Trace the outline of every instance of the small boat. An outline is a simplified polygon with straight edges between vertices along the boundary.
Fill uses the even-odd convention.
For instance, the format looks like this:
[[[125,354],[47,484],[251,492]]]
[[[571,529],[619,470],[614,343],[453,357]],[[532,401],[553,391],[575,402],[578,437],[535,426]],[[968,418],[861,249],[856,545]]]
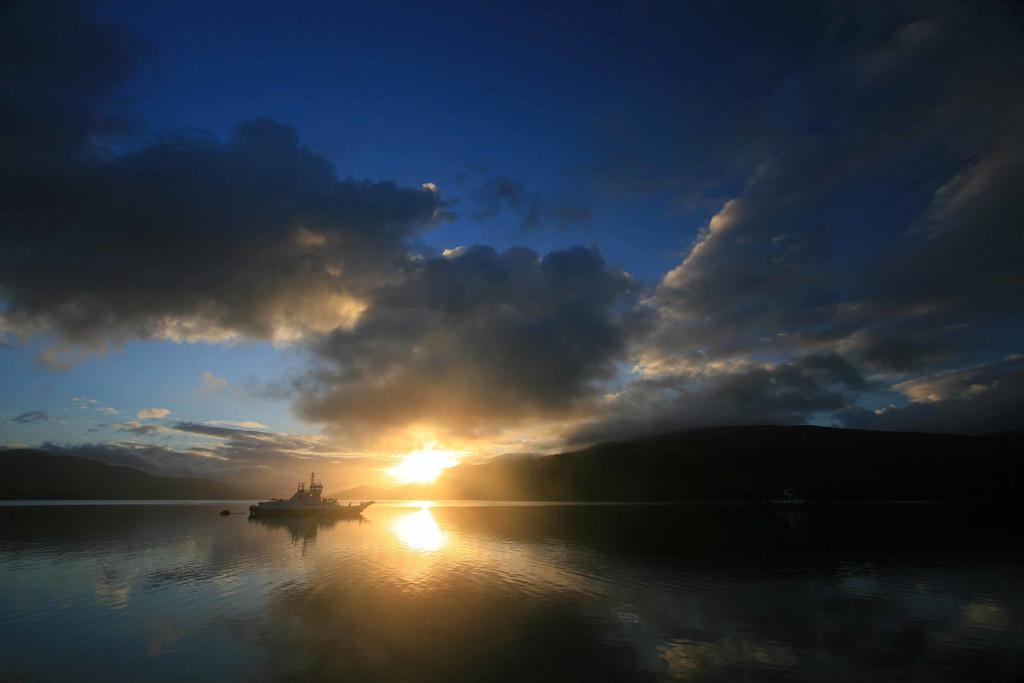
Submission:
[[[356,504],[341,505],[336,499],[322,498],[323,484],[315,478],[315,473],[311,473],[308,489],[304,483],[299,483],[297,492],[289,499],[273,499],[250,506],[250,517],[316,517],[339,518],[355,518],[376,501],[367,501]]]
[[[790,488],[784,488],[782,498],[773,499],[767,502],[772,505],[799,507],[811,504],[811,502],[797,495],[794,489]]]

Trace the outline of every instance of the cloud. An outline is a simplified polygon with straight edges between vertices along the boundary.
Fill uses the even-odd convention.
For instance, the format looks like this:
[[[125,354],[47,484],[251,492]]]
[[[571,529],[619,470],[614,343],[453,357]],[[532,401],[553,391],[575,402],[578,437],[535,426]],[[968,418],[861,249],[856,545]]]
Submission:
[[[322,439],[311,436],[299,436],[253,429],[191,422],[177,422],[169,428],[180,433],[215,439],[218,443],[213,446],[208,445],[194,446],[191,451],[214,456],[221,459],[236,461],[258,461],[268,466],[282,459],[326,457],[342,458],[349,457],[348,453],[331,446]]]
[[[692,371],[644,379],[632,383],[619,392],[606,396],[602,409],[588,421],[578,426],[569,436],[570,443],[583,444],[699,427],[752,424],[801,424],[823,415],[830,415],[854,405],[859,394],[870,387],[857,370],[842,358],[829,354],[805,356],[777,364],[744,361],[728,364],[711,364],[699,366]]]
[[[952,172],[936,186],[935,196],[911,229],[870,237],[892,250],[877,264],[892,272],[869,272],[879,287],[860,292],[879,308],[894,298],[906,312],[925,305],[950,305],[946,292],[960,291],[963,298],[984,293],[983,304],[1009,300],[1010,294],[1000,288],[1021,286],[1010,269],[1021,254],[1021,244],[1013,235],[1024,205],[1010,188],[1021,169],[1020,101],[1008,96],[1007,87],[1024,68],[1014,49],[1018,37],[1000,23],[1003,12],[972,12],[964,6],[933,7],[936,17],[908,19],[881,31],[876,16],[842,16],[858,39],[835,48],[837,57],[801,74],[806,97],[817,97],[820,121],[814,134],[803,131],[762,161],[741,194],[726,203],[711,220],[684,261],[664,278],[658,301],[689,321],[713,315],[714,332],[725,332],[728,343],[744,343],[736,336],[773,327],[791,332],[834,321],[838,302],[849,299],[850,284],[828,270],[837,214],[852,209],[865,214],[864,206],[845,206],[847,188],[859,182],[920,166],[922,157],[941,159]],[[864,64],[871,64],[872,79],[862,79]],[[757,316],[747,325],[740,320],[752,312]],[[850,121],[850,110],[859,112],[856,121]]]
[[[235,427],[243,429],[256,429],[260,430],[267,429],[267,426],[259,422],[253,421],[218,420],[206,420],[205,424],[216,426],[220,426]]]
[[[148,408],[137,411],[137,418],[141,420],[159,419],[167,417],[171,411],[165,408]]]
[[[40,421],[46,421],[50,418],[48,412],[43,410],[32,410],[17,415],[7,420],[0,424],[6,424],[10,423],[17,424],[28,424]]]
[[[306,370],[276,384],[276,393],[293,399],[295,412],[348,445],[369,443],[418,429],[462,439],[500,439],[505,431],[550,428],[576,442],[705,424],[824,421],[924,428],[959,418],[973,429],[1014,425],[1017,370],[991,361],[1020,343],[1024,202],[1017,187],[1024,170],[1018,8],[950,3],[895,7],[828,6],[824,25],[794,29],[801,56],[780,58],[750,91],[715,93],[699,84],[641,119],[646,130],[619,129],[604,161],[604,196],[665,195],[669,209],[708,218],[675,267],[649,287],[608,265],[597,247],[549,252],[458,245],[431,259],[420,245],[423,233],[452,215],[436,185],[406,187],[345,177],[288,126],[265,118],[240,123],[224,139],[199,133],[164,137],[144,130],[125,100],[123,90],[150,50],[142,41],[81,12],[78,5],[5,5],[0,70],[9,86],[0,97],[0,237],[0,330],[23,339],[40,333],[56,340],[39,362],[58,369],[101,349],[135,339],[222,342],[242,338],[301,344]],[[242,462],[253,467],[340,454],[322,440],[273,434],[254,421],[176,423],[174,437],[205,440],[192,453],[157,455],[193,467]],[[521,229],[569,228],[588,221],[588,209],[535,191],[508,176],[489,175],[466,197],[471,217],[484,222],[511,216]],[[229,381],[208,370],[201,375],[201,396],[225,390]],[[125,421],[118,428],[143,435],[156,426]],[[118,414],[94,399],[81,399],[80,408]],[[881,397],[894,400],[891,408],[866,410]]]
[[[222,340],[243,337],[290,341],[308,333],[352,325],[364,309],[368,289],[405,259],[404,239],[436,219],[441,201],[430,191],[400,189],[392,184],[337,180],[329,163],[299,145],[293,130],[267,120],[240,125],[227,143],[190,139],[169,140],[111,161],[61,185],[56,178],[46,185],[60,200],[61,212],[51,212],[43,204],[19,207],[21,219],[9,227],[10,258],[0,258],[0,279],[8,296],[7,325],[23,334],[50,330],[68,342],[89,345],[112,339]],[[89,240],[82,240],[78,216],[89,215]],[[39,230],[63,238],[57,242],[39,242]]]
[[[338,448],[322,437],[297,435],[244,428],[186,422],[178,422],[170,428],[181,434],[198,437],[202,440],[189,447],[186,453],[203,460],[190,462],[195,466],[241,477],[248,481],[268,483],[279,482],[286,472],[289,479],[299,480],[307,478],[311,468],[321,473],[331,486],[343,487],[357,471],[365,477],[375,461],[361,453],[348,451]]]
[[[499,253],[489,247],[473,246],[461,252],[411,265],[403,280],[382,292],[353,329],[340,329],[324,337],[313,349],[321,364],[295,384],[297,410],[304,419],[325,423],[333,430],[353,438],[368,437],[386,428],[401,429],[423,423],[439,431],[468,433],[478,429],[495,429],[531,415],[550,418],[570,412],[613,375],[626,346],[622,311],[634,286],[631,277],[607,266],[597,249],[572,248],[544,255],[520,248]]]
[[[12,169],[35,171],[62,167],[85,154],[89,148],[110,136],[132,131],[135,123],[131,115],[110,104],[118,97],[120,86],[132,76],[152,52],[152,48],[137,36],[118,27],[100,23],[80,2],[8,2],[0,10],[0,44],[6,45],[0,63],[5,83],[4,94],[0,103],[0,136],[4,140],[3,170],[5,178]],[[23,176],[17,188],[5,187],[5,195],[17,191],[32,193],[42,190]]]
[[[172,429],[179,431],[207,436],[218,437],[242,436],[262,438],[265,433],[249,430],[245,430],[218,425],[190,422],[178,422],[172,426]]]
[[[1024,219],[1024,199],[1019,191],[1018,180],[1024,172],[1024,127],[1017,124],[993,141],[935,191],[931,202],[908,234],[906,249],[887,262],[878,282],[878,297],[885,297],[890,307],[900,307],[902,311],[926,310],[932,313],[969,320],[1015,316],[1020,312],[1020,298],[1024,285],[1019,266],[1024,259],[1024,242],[1020,235],[1020,226]],[[1016,115],[1024,113],[1024,106],[1019,106]]]
[[[163,430],[164,428],[162,425],[144,424],[138,421],[132,421],[128,422],[115,424],[115,428],[119,431],[142,436],[153,434]]]
[[[915,379],[1024,344],[1018,331],[1024,287],[1019,265],[1024,259],[1019,227],[1024,217],[1024,200],[1016,189],[1024,153],[1024,106],[1011,93],[1024,70],[1010,8],[990,6],[984,13],[954,3],[894,16],[837,9],[848,28],[812,66],[790,76],[802,84],[792,94],[814,102],[815,125],[802,125],[761,159],[740,192],[720,206],[682,259],[646,299],[646,325],[634,336],[631,355],[642,380],[623,394],[642,405],[657,378],[684,387],[684,398],[698,395],[740,421],[810,419],[812,411],[788,412],[789,398],[768,394],[779,410],[767,410],[760,393],[735,411],[727,399],[740,375],[721,377],[695,392],[690,379],[703,368],[765,364],[785,368],[811,355],[839,357],[886,392],[935,390],[936,382]],[[712,423],[719,418],[672,396],[677,408]],[[970,398],[952,399],[968,427],[981,423],[966,412]],[[891,411],[893,425],[898,415],[942,412],[916,405]],[[1006,427],[1012,426],[1013,410],[991,407]],[[1013,396],[1005,390],[989,394],[990,401]],[[751,382],[765,373],[753,370],[741,376]],[[625,420],[636,411],[624,400]],[[820,410],[835,410],[834,402],[823,401]],[[612,413],[608,423],[626,425]],[[861,239],[872,250],[856,251]],[[694,424],[689,418],[664,423]],[[857,397],[844,390],[844,402]]]
[[[963,344],[943,333],[925,334],[920,330],[907,326],[903,328],[890,324],[883,330],[861,329],[846,336],[838,345],[843,352],[857,357],[862,365],[880,373],[908,373],[934,366],[949,359],[962,350]]]
[[[394,183],[341,179],[325,158],[300,143],[296,130],[269,119],[239,123],[224,141],[200,134],[157,137],[154,143],[138,147],[122,136],[116,153],[105,141],[126,130],[119,122],[133,118],[116,95],[145,53],[139,40],[78,13],[78,5],[60,4],[45,11],[30,3],[5,6],[7,36],[0,71],[8,76],[0,108],[5,148],[0,171],[0,210],[4,215],[0,277],[5,329],[22,337],[46,332],[60,340],[42,356],[52,367],[73,362],[84,352],[134,339],[223,340],[241,337],[289,342],[308,334],[351,325],[360,317],[369,290],[397,273],[408,256],[408,240],[447,217],[444,199],[433,189],[397,187]]]
[[[71,400],[76,407],[82,410],[90,410],[109,415],[119,415],[118,409],[103,405],[96,399],[85,397],[73,397]]]
[[[550,228],[564,230],[575,225],[587,222],[591,216],[591,211],[570,202],[546,198],[537,193],[528,191],[523,185],[506,176],[499,176],[486,181],[470,193],[469,200],[475,209],[473,216],[478,222],[494,220],[503,212],[510,212],[518,218],[520,229],[527,230]]]
[[[912,400],[908,405],[887,407],[873,411],[852,407],[839,413],[836,419],[842,426],[888,430],[968,433],[982,433],[1012,430],[1019,431],[1024,422],[1024,361],[1019,357],[982,365],[951,370],[897,384],[894,388],[905,393]]]
[[[228,380],[224,377],[220,377],[209,371],[204,371],[201,376],[201,384],[200,395],[204,397],[211,396],[227,388],[228,384]]]

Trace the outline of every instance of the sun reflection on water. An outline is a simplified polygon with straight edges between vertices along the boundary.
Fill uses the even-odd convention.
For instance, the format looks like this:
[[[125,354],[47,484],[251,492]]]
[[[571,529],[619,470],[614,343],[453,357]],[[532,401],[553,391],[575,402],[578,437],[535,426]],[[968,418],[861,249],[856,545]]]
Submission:
[[[411,549],[419,551],[432,552],[440,549],[447,543],[447,536],[438,525],[431,512],[427,503],[417,510],[397,517],[392,523],[392,529],[402,544]]]

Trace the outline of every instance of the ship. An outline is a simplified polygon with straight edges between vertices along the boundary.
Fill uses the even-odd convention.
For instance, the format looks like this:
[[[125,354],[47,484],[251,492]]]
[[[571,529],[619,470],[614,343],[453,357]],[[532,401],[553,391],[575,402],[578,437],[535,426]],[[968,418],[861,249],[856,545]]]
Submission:
[[[827,501],[803,498],[792,488],[787,487],[783,488],[783,497],[769,500],[761,501],[761,504],[776,507],[783,509],[798,509],[807,508],[812,506],[819,507],[829,505]]]
[[[358,518],[374,501],[363,501],[356,504],[350,502],[346,505],[341,504],[334,498],[322,498],[323,484],[311,473],[308,488],[303,481],[299,483],[297,490],[290,499],[273,499],[250,506],[250,517],[307,517],[342,518]]]
[[[771,503],[777,505],[795,505],[793,506],[805,505],[809,503],[807,500],[797,495],[794,489],[788,487],[783,489],[783,498],[772,499]]]

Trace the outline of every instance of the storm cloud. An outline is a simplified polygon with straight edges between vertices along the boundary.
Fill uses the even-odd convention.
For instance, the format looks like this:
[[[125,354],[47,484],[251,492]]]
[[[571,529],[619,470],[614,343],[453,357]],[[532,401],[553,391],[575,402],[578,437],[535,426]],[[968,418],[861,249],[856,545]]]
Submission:
[[[1016,188],[1021,172],[1024,108],[1018,95],[1024,73],[1016,8],[998,5],[971,7],[953,3],[939,7],[907,5],[896,11],[838,10],[833,20],[846,28],[819,49],[823,59],[787,79],[787,97],[802,97],[816,115],[764,157],[739,194],[721,205],[678,265],[665,275],[647,302],[651,311],[651,331],[637,340],[632,353],[642,380],[627,388],[621,402],[629,415],[648,400],[653,386],[670,385],[677,396],[654,422],[664,427],[729,422],[792,422],[812,419],[896,429],[938,426],[940,414],[963,415],[965,431],[1022,424],[1020,411],[995,402],[1009,400],[1015,372],[998,363],[990,372],[1007,372],[1003,388],[987,396],[993,420],[971,419],[965,412],[970,401],[925,409],[914,392],[916,376],[971,372],[971,361],[1024,341],[1019,334],[1024,264],[1024,200]],[[847,387],[834,397],[806,386],[808,405],[793,412],[791,397],[783,393],[749,394],[734,407],[728,398],[757,378],[794,369],[808,355],[830,354],[844,359],[901,405],[879,414],[854,407],[859,396]],[[771,368],[721,373],[708,382],[707,372],[714,368]],[[919,193],[897,197],[891,189],[894,181]],[[851,236],[860,233],[872,250],[861,249]],[[792,376],[775,378],[775,386],[791,386]]]
[[[200,134],[164,136],[140,146],[118,137],[123,153],[114,152],[114,137],[123,130],[109,121],[123,110],[114,95],[139,62],[140,41],[67,10],[54,17],[30,4],[5,6],[3,70],[15,87],[5,88],[0,113],[4,162],[0,170],[0,217],[4,247],[0,255],[0,291],[5,302],[2,328],[22,336],[46,332],[79,349],[135,339],[218,340],[240,337],[289,341],[308,333],[352,324],[366,304],[367,291],[395,274],[408,254],[408,239],[446,216],[443,199],[430,188],[400,188],[393,183],[340,179],[329,161],[300,143],[296,130],[267,118],[240,123],[225,141]]]
[[[69,176],[60,183],[47,183],[46,195],[5,197],[5,249],[0,260],[0,276],[7,299],[6,324],[14,332],[52,331],[68,342],[87,344],[109,340],[149,339],[212,340],[241,337],[284,340],[354,322],[364,306],[368,289],[389,276],[407,254],[404,240],[439,217],[440,199],[430,190],[403,189],[391,184],[336,179],[333,168],[322,158],[299,145],[294,130],[268,120],[241,124],[226,143],[193,139],[169,140]]]
[[[552,252],[543,257],[522,247],[499,253],[489,247],[477,246],[410,266],[406,279],[382,292],[353,328],[335,330],[314,348],[323,364],[300,382],[299,415],[356,432],[390,426],[401,427],[424,423],[443,431],[470,433],[483,425],[511,425],[525,416],[556,418],[571,412],[596,391],[599,383],[612,377],[625,349],[624,317],[633,283],[629,276],[608,266],[596,249],[575,248]]]

